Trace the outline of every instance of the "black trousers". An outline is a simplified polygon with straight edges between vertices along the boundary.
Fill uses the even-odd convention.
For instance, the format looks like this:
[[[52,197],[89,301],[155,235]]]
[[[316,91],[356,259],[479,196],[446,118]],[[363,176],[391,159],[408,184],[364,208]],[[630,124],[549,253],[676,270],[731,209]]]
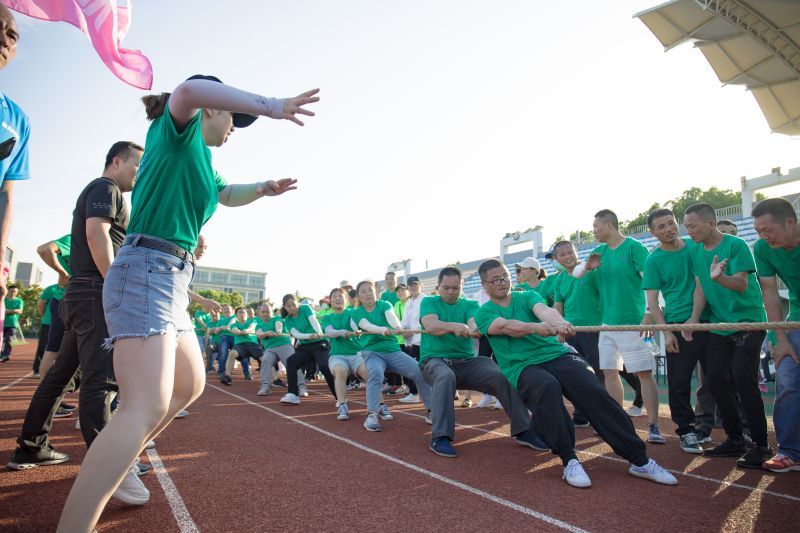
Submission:
[[[405,345],[403,351],[417,361],[419,361],[420,355],[420,345],[415,345],[411,344],[409,345]],[[416,385],[414,381],[405,377],[404,379],[409,389],[409,393],[414,395],[418,394],[418,390]]]
[[[672,419],[676,426],[676,434],[683,435],[695,431],[695,413],[691,405],[692,385],[692,377],[698,361],[704,369],[709,332],[694,332],[692,342],[685,341],[680,333],[676,334],[679,347],[679,353],[666,353],[666,360],[668,383],[668,400]]]
[[[572,402],[583,414],[603,439],[610,445],[614,452],[637,466],[642,466],[648,462],[645,444],[636,434],[630,418],[621,407],[607,392],[595,375],[587,367],[586,361],[576,354],[566,354],[550,361],[526,367],[522,372],[517,383],[517,389],[527,407],[533,412],[532,428],[556,454],[563,459],[574,454],[575,438],[574,426],[562,399],[562,395]]]
[[[37,347],[33,364],[33,373],[39,373],[40,365],[47,343],[50,327],[49,325],[41,324],[38,335]]]
[[[49,446],[48,438],[54,414],[58,408],[65,393],[74,389],[78,374],[82,373],[79,401],[81,431],[88,448],[111,417],[110,405],[117,389],[113,371],[113,352],[103,348],[103,342],[108,335],[102,304],[102,279],[71,278],[60,306],[60,315],[65,325],[65,331],[58,357],[53,366],[43,378],[34,394],[26,414],[21,433],[17,440],[19,446],[34,452]]]
[[[12,349],[12,341],[14,333],[14,327],[3,327],[3,339],[2,348],[0,351],[0,357],[5,358],[9,357],[11,353]]]
[[[602,384],[605,380],[603,371],[599,367],[599,349],[598,345],[599,339],[599,332],[580,332],[573,336],[566,339],[566,342],[575,349],[582,358],[589,363],[595,374]],[[575,405],[573,416],[576,422],[581,421],[586,418],[580,412],[580,410]]]
[[[737,407],[736,392],[738,394],[742,409],[746,417],[752,440],[760,446],[768,445],[766,420],[763,402],[758,386],[758,371],[760,363],[760,352],[765,333],[761,331],[746,332],[741,331],[730,335],[710,334],[706,354],[706,371],[712,393],[723,421],[723,426],[727,435],[734,438],[741,438],[743,433],[742,421]]]
[[[297,369],[310,362],[315,362],[319,370],[323,374],[332,394],[336,397],[334,379],[329,369],[328,362],[330,346],[328,341],[322,340],[304,344],[298,344],[295,348],[295,353],[288,358],[286,363],[288,386],[288,393],[299,394],[299,386],[297,378]]]

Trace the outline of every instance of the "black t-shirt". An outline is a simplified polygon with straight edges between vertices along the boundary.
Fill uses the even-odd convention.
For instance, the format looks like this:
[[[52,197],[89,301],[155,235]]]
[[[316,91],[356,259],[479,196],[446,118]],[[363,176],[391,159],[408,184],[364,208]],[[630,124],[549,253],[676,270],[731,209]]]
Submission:
[[[100,276],[89,249],[86,234],[86,219],[96,217],[103,218],[111,222],[110,235],[115,256],[125,237],[129,219],[129,210],[119,186],[109,178],[102,177],[92,181],[80,194],[73,213],[72,232],[72,243],[70,265],[73,277],[82,276]]]

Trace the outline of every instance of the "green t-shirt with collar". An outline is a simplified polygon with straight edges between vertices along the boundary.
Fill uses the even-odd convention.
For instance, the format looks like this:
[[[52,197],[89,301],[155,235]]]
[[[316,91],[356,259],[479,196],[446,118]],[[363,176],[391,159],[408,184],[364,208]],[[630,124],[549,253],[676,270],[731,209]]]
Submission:
[[[24,306],[24,301],[19,296],[12,299],[6,298],[5,301],[5,305],[6,311],[13,310],[23,310]],[[4,327],[9,328],[7,327],[19,328],[19,319],[21,315],[17,314],[6,314],[4,322]]]
[[[745,241],[739,237],[723,234],[723,239],[713,250],[707,250],[701,243],[692,248],[692,268],[700,282],[711,314],[710,321],[735,323],[746,322],[760,322],[766,320],[766,313],[763,304],[761,292],[755,273],[756,267],[753,255]],[[728,259],[724,274],[731,276],[739,272],[747,272],[747,289],[742,293],[726,288],[710,278],[710,269],[714,256],[718,256],[719,262]],[[711,331],[720,335],[732,335],[736,331]]]
[[[57,284],[53,284],[45,288],[40,295],[39,300],[45,301],[45,310],[41,322],[42,325],[51,325],[52,319],[50,309],[50,303],[51,299],[62,300],[65,289]]]
[[[375,326],[382,327],[392,328],[385,316],[387,311],[393,310],[392,304],[386,300],[378,300],[372,311],[367,311],[363,305],[353,310],[352,319],[356,327],[363,318]],[[362,350],[374,351],[384,353],[401,352],[396,336],[387,336],[375,334],[365,334],[361,336],[362,342]]]
[[[329,337],[330,347],[330,356],[355,356],[362,348],[362,340],[358,337]],[[340,313],[332,312],[324,316],[321,321],[321,326],[324,332],[329,326],[336,330],[357,331],[359,328],[352,328],[351,321],[352,309],[345,309]]]
[[[644,270],[646,260],[649,254],[645,245],[630,237],[626,237],[616,248],[612,249],[606,244],[602,244],[593,250],[592,254],[600,254],[601,263],[596,272],[596,280],[600,296],[602,323],[608,325],[636,325],[640,324],[644,316],[646,306],[641,274]]]
[[[645,263],[642,285],[645,290],[659,290],[663,296],[664,302],[664,315],[667,323],[682,323],[690,318],[693,307],[693,295],[695,288],[695,274],[692,267],[692,248],[697,245],[688,237],[683,237],[684,246],[680,250],[670,251],[658,247],[649,255]],[[703,313],[704,318],[710,316],[706,309]]]
[[[274,337],[266,337],[262,339],[262,345],[264,349],[268,349],[289,344],[292,344],[292,338],[288,336],[278,336]],[[257,327],[257,331],[266,332],[277,332],[277,324],[279,323],[283,324],[283,320],[280,316],[274,316],[268,321],[259,320]],[[286,330],[285,325],[283,325],[281,333],[288,333]]]
[[[800,321],[800,245],[791,249],[773,248],[763,239],[759,239],[755,244],[753,249],[758,276],[763,277],[779,277],[788,288],[790,307],[788,321]]]
[[[139,233],[165,239],[189,251],[194,251],[201,228],[211,217],[218,206],[218,193],[226,187],[227,183],[212,167],[212,155],[202,136],[202,114],[199,110],[181,132],[177,130],[167,106],[163,114],[151,122],[146,138],[145,149],[138,168],[136,185],[131,196],[131,214],[127,234]],[[169,204],[166,210],[165,201]]]
[[[527,366],[545,363],[571,352],[554,337],[544,337],[534,334],[530,334],[523,337],[512,337],[505,335],[489,335],[488,330],[492,323],[499,318],[537,323],[541,322],[531,309],[537,304],[547,305],[544,300],[536,291],[512,292],[510,304],[506,308],[489,300],[476,311],[475,318],[478,328],[482,334],[486,335],[491,346],[500,369],[509,382],[516,388],[521,373]]]
[[[236,329],[240,331],[244,331],[252,327],[253,329],[253,333],[244,335],[236,335],[231,332],[234,338],[234,346],[245,343],[258,343],[258,339],[255,334],[255,331],[258,325],[259,320],[256,318],[249,318],[243,323],[236,320],[229,325],[231,329]]]
[[[314,312],[310,305],[302,304],[298,306],[298,313],[296,317],[287,316],[283,319],[284,323],[284,333],[291,333],[291,329],[295,329],[302,334],[315,334],[316,332],[309,321],[309,317],[314,316]],[[298,344],[306,344],[319,341],[312,339],[298,339]]]
[[[562,271],[559,275],[554,277],[554,301],[563,304],[565,320],[577,326],[596,326],[601,324],[601,315],[600,298],[596,280],[596,271],[587,272],[582,278],[576,278],[566,271]]]
[[[429,358],[467,359],[475,356],[472,337],[460,337],[454,334],[449,334],[438,336],[423,334],[421,338],[420,353],[420,363]],[[420,319],[426,316],[435,315],[440,321],[467,324],[470,318],[474,318],[479,307],[478,302],[461,297],[453,304],[448,304],[439,296],[429,296],[422,299],[420,306]]]

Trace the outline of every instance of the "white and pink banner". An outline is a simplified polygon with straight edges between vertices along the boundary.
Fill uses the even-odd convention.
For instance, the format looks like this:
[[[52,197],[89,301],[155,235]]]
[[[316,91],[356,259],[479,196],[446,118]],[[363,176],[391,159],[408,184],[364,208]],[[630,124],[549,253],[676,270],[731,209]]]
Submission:
[[[131,18],[131,1],[127,0],[123,5],[119,5],[118,0],[0,0],[5,5],[15,11],[45,21],[66,22],[76,27],[89,37],[95,49],[103,62],[119,79],[135,87],[149,90],[152,86],[153,73],[150,61],[139,50],[129,50],[121,48],[121,43],[127,33]]]

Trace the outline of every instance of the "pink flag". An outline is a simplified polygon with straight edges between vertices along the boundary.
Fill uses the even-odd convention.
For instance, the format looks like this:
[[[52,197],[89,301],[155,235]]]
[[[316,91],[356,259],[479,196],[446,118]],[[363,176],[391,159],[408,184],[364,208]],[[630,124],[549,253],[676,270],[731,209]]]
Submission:
[[[90,38],[95,49],[106,66],[121,80],[135,87],[149,90],[152,86],[153,71],[150,62],[140,51],[120,48],[121,42],[127,33],[130,24],[131,12],[131,4],[129,0],[122,6],[118,5],[118,0],[0,0],[4,4],[11,9],[32,17],[48,21],[64,21],[78,28]]]

